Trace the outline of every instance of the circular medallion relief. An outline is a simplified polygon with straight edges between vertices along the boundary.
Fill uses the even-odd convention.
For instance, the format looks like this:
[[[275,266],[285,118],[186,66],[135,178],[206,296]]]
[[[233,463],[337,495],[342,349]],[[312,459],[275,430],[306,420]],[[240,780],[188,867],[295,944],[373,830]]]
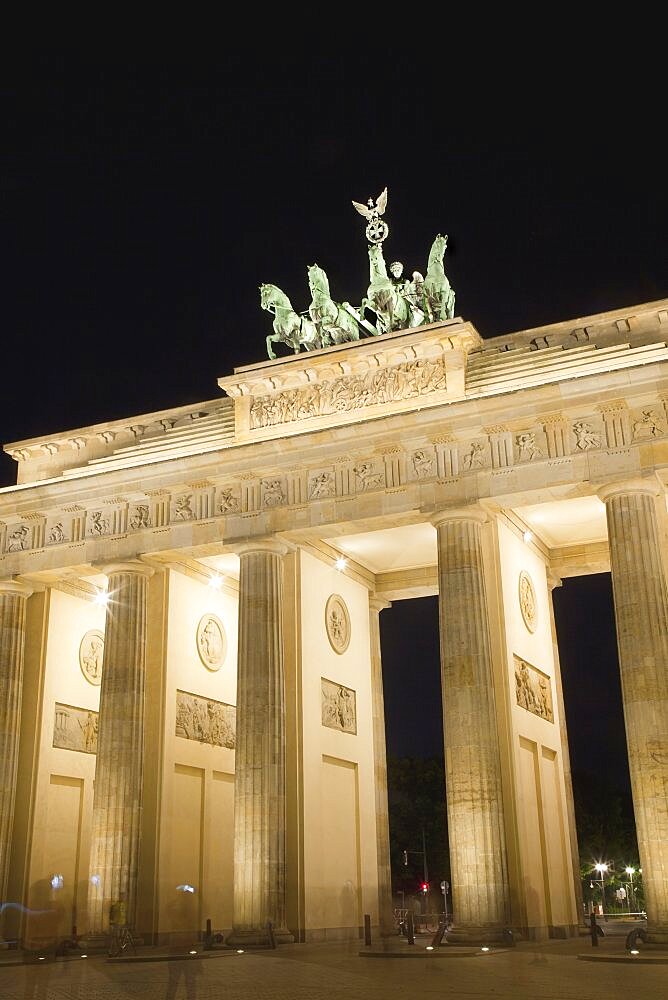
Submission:
[[[534,586],[530,575],[525,571],[521,571],[519,577],[519,584],[518,588],[519,602],[521,612],[524,623],[529,632],[534,633],[537,625],[537,615],[536,596]]]
[[[343,654],[349,645],[351,630],[349,613],[343,598],[336,594],[332,594],[327,601],[325,611],[325,621],[328,638],[331,646],[337,654]]]
[[[79,662],[82,673],[88,682],[96,686],[101,685],[101,680],[104,645],[104,633],[98,630],[89,630],[82,637],[79,648]]]
[[[219,670],[224,661],[226,653],[226,638],[224,626],[218,617],[212,614],[206,614],[200,619],[196,634],[196,642],[199,655],[202,662],[207,669],[214,671]]]

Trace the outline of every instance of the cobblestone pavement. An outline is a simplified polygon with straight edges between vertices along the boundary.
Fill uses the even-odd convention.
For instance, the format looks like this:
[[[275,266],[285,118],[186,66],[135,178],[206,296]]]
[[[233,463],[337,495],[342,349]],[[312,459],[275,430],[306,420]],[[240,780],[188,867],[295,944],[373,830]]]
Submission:
[[[365,1000],[449,997],[471,1000],[494,997],[503,1000],[660,1000],[668,995],[668,964],[648,964],[630,959],[620,964],[599,959],[625,954],[620,946],[606,942],[596,952],[597,961],[578,961],[578,954],[591,955],[591,945],[586,940],[548,943],[542,946],[525,944],[504,951],[456,953],[427,955],[418,944],[412,959],[360,956],[359,944],[300,945],[282,946],[277,951],[225,952],[201,958],[163,961],[110,962],[101,956],[31,965],[0,965],[0,997],[4,1000],[164,1000]]]

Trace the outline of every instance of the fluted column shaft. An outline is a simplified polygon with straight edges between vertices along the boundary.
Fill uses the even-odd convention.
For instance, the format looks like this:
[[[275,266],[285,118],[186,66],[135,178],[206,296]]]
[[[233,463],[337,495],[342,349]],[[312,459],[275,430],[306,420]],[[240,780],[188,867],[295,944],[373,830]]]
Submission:
[[[107,929],[109,905],[123,896],[126,901],[128,922],[134,926],[136,914],[137,880],[139,856],[144,752],[145,671],[147,626],[147,591],[152,569],[138,561],[107,566],[109,602],[107,606],[94,795],[88,910],[89,931],[97,935]]]
[[[463,937],[499,937],[509,918],[509,898],[499,750],[482,549],[483,517],[467,511],[460,513],[446,512],[433,519],[438,533],[439,616],[448,824],[456,931]]]
[[[278,542],[267,541],[247,545],[240,552],[238,677],[237,688],[237,734],[235,773],[234,910],[232,943],[263,943],[267,941],[267,925],[270,921],[277,941],[293,940],[286,927],[285,892],[286,767],[283,626],[283,558],[287,548]]]
[[[668,941],[668,591],[660,551],[660,543],[653,489],[629,486],[605,491],[601,495],[606,505],[617,638],[630,773],[649,934],[657,940]]]
[[[14,811],[20,730],[25,637],[26,603],[31,590],[22,584],[14,581],[0,581],[0,903],[6,900]]]
[[[379,926],[383,935],[396,933],[393,915],[389,829],[386,743],[382,664],[379,619],[380,611],[390,606],[389,602],[370,597],[369,606],[372,710],[375,800]]]

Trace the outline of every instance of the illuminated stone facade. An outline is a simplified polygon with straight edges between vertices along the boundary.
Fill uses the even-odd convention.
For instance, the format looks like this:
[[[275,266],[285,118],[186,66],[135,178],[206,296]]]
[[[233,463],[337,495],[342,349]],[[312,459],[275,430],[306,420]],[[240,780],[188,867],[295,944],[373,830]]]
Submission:
[[[0,870],[8,898],[29,905],[56,892],[64,931],[104,932],[113,899],[124,894],[131,922],[146,941],[176,940],[211,921],[233,943],[356,937],[367,913],[384,933],[392,930],[379,613],[393,601],[439,593],[447,793],[455,932],[462,940],[500,937],[509,926],[534,938],[574,932],[581,918],[567,734],[550,596],[561,577],[612,571],[631,774],[651,935],[668,934],[666,733],[668,729],[667,654],[668,300],[487,340],[461,318],[245,367],[219,380],[221,395],[209,401],[6,445],[18,464],[17,485],[0,490],[0,774]],[[5,935],[22,935],[18,908],[5,912]]]

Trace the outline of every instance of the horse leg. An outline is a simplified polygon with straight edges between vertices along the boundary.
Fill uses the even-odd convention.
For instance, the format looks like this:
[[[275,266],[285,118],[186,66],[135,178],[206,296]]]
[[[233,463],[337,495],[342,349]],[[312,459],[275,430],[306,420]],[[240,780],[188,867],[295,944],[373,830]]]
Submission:
[[[276,358],[276,354],[272,351],[271,343],[275,342],[279,339],[278,335],[268,335],[266,338],[266,343],[268,356],[270,360],[274,360]]]

